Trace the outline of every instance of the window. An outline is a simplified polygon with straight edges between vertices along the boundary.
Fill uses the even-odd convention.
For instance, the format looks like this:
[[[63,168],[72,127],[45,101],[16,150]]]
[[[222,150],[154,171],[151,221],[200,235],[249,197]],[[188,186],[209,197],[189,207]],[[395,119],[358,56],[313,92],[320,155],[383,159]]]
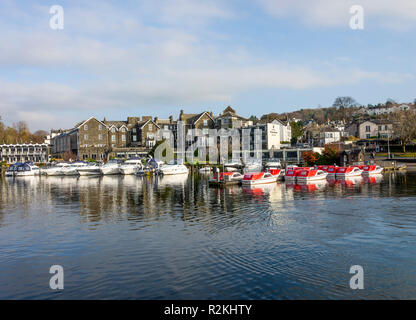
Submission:
[[[88,140],[88,135],[86,133],[84,136],[84,140]]]
[[[115,142],[116,140],[116,136],[114,135],[112,135],[112,142]]]
[[[96,154],[92,154],[92,159],[97,159],[97,155]]]
[[[103,140],[103,138],[102,134],[99,134],[98,136],[99,140]]]
[[[125,142],[126,140],[126,135],[122,135],[122,141]]]
[[[385,130],[387,131],[388,130],[388,126],[386,124],[385,126]]]
[[[366,126],[366,132],[371,132],[370,127],[371,126]]]
[[[366,138],[369,139],[370,139],[370,134],[366,134]]]
[[[208,125],[208,120],[204,119],[206,120],[203,120],[203,125],[206,126]]]
[[[126,129],[123,127],[121,130],[123,133],[126,132]]]
[[[208,135],[209,131],[209,129],[204,128],[203,130],[202,128],[202,132],[204,135]]]
[[[84,131],[88,131],[88,125],[84,125]]]
[[[99,124],[98,129],[99,130],[101,131],[102,130],[102,126],[103,125]]]
[[[132,137],[133,142],[137,142],[137,137],[138,136],[134,135]]]
[[[381,131],[382,130],[382,126],[380,124],[378,127],[378,131]]]
[[[113,127],[111,131],[113,133],[117,132],[116,131],[115,127]]]
[[[167,130],[169,129],[169,126],[168,125],[164,125],[164,129]]]
[[[133,128],[132,131],[134,133],[136,133],[136,128]]]
[[[152,131],[153,129],[153,125],[151,124],[149,124],[149,130]]]

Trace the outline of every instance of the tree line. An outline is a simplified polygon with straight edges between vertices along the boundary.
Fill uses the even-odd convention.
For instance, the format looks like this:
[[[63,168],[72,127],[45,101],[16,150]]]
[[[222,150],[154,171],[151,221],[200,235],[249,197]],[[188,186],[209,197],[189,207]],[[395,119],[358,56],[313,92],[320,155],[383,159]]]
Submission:
[[[43,143],[45,138],[48,133],[45,131],[41,130],[31,133],[26,122],[22,121],[17,122],[12,124],[12,126],[6,126],[3,122],[0,115],[0,144],[13,144],[36,143]]]

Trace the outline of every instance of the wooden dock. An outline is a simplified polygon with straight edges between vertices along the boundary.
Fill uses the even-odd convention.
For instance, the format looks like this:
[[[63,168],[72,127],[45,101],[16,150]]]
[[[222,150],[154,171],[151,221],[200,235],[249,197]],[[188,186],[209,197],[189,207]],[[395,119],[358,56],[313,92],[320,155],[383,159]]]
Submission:
[[[406,170],[407,166],[406,164],[398,164],[397,161],[387,160],[383,161],[375,161],[376,164],[384,168],[384,171],[397,171]]]

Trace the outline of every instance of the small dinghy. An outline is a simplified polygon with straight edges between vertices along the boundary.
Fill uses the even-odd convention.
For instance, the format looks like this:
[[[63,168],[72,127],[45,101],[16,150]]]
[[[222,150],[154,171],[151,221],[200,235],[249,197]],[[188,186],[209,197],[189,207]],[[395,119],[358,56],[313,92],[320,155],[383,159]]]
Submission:
[[[363,170],[362,174],[365,176],[380,174],[382,173],[384,169],[381,167],[377,165],[372,165],[368,166],[363,166]]]
[[[302,170],[297,176],[297,181],[300,182],[306,182],[319,181],[326,180],[328,173],[322,170]]]
[[[261,184],[274,183],[277,181],[277,176],[275,176],[268,172],[260,172],[258,173],[249,173],[245,174],[243,179],[242,182],[243,185],[248,186]]]
[[[361,176],[363,171],[357,167],[338,167],[335,175],[337,179],[340,178],[354,177]]]

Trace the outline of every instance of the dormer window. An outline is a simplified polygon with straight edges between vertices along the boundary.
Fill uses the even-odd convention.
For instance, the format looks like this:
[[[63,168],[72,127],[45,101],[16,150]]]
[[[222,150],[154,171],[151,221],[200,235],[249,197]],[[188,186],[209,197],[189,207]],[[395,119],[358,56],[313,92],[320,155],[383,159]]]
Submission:
[[[115,127],[113,127],[111,131],[113,132],[111,133],[115,133],[116,131]]]
[[[126,132],[126,129],[123,127],[121,130],[123,133]]]
[[[208,120],[203,120],[204,127],[205,126],[209,125],[208,124]]]

